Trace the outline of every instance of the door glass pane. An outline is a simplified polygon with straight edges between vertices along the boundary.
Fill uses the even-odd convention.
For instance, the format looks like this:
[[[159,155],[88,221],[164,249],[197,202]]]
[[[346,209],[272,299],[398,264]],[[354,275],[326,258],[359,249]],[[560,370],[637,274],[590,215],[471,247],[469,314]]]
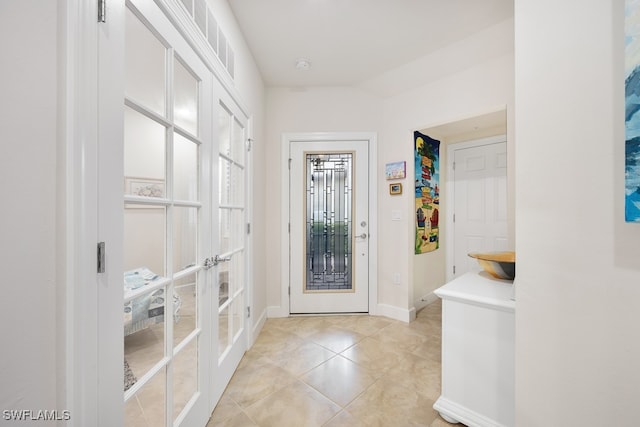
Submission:
[[[219,209],[219,234],[218,232],[219,239],[220,249],[219,251],[221,254],[229,252],[231,248],[231,242],[230,240],[231,236],[230,209]]]
[[[231,114],[221,105],[219,109],[219,116],[218,123],[219,127],[218,131],[219,143],[219,152],[225,155],[230,156],[231,138],[230,121],[231,123]]]
[[[196,264],[198,223],[198,208],[182,207],[173,207],[174,217],[173,261],[174,260],[173,268],[174,274]]]
[[[232,203],[237,206],[240,206],[244,204],[244,169],[239,166],[235,164],[231,166],[232,170],[230,188],[232,199]]]
[[[163,117],[166,113],[165,100],[165,62],[166,48],[134,14],[131,10],[127,9],[126,22],[125,83],[125,94],[127,98],[131,99]]]
[[[163,368],[134,396],[130,400],[137,400],[139,406],[143,408],[144,418],[147,424],[140,424],[135,411],[131,411],[131,418],[129,418],[130,413],[127,410],[124,426],[129,427],[152,426],[162,426],[166,425],[165,421],[166,405],[165,407],[166,397],[166,368]],[[127,407],[133,404],[127,403]]]
[[[175,124],[194,135],[198,136],[198,100],[197,96],[198,90],[198,81],[179,60],[175,59],[174,62],[174,118]]]
[[[197,293],[198,289],[197,282],[197,275],[194,274],[175,281],[174,286],[175,313],[174,334],[173,341],[174,347],[178,345],[190,334],[197,328]]]
[[[240,123],[235,119],[233,122],[233,159],[237,162],[243,165],[245,148],[245,142],[244,129]]]
[[[227,349],[230,343],[229,338],[229,324],[230,326],[229,317],[229,304],[224,309],[219,312],[218,321],[219,319],[218,330],[218,356],[221,356]]]
[[[198,390],[197,372],[198,362],[197,352],[198,346],[198,337],[195,337],[175,356],[173,364],[173,409],[174,421],[179,415],[189,401]]]
[[[222,205],[229,205],[231,202],[231,184],[231,175],[232,171],[231,166],[231,162],[221,157],[219,160],[219,203]]]
[[[174,198],[178,200],[183,200],[194,201],[198,200],[199,150],[198,144],[174,132],[174,158],[173,163],[174,173],[173,184]]]
[[[166,131],[165,127],[130,108],[126,107],[124,117],[124,161],[125,183],[125,194],[149,197],[166,197],[165,180],[165,171]]]
[[[155,365],[163,359],[164,355],[165,330],[164,317],[167,289],[163,287],[124,303],[124,346],[125,362],[134,376],[139,379],[144,375]]]
[[[353,153],[329,153],[325,154],[306,154],[305,210],[306,240],[306,270],[304,292],[339,290],[348,291],[353,290],[352,271],[352,184]]]
[[[230,226],[232,227],[232,232],[233,237],[232,244],[232,249],[236,250],[242,247],[244,243],[244,219],[243,210],[239,209],[232,209],[231,214],[232,218]]]
[[[244,311],[245,309],[243,301],[244,301],[243,294],[239,294],[233,302],[233,309],[232,330],[232,335],[235,339],[244,326]]]
[[[125,271],[141,268],[147,268],[161,277],[166,275],[165,262],[165,255],[166,241],[165,237],[166,221],[166,209],[162,206],[126,204],[124,211],[124,267]]]
[[[218,272],[219,294],[218,302],[218,306],[222,306],[229,298],[229,270],[225,267],[220,267]]]

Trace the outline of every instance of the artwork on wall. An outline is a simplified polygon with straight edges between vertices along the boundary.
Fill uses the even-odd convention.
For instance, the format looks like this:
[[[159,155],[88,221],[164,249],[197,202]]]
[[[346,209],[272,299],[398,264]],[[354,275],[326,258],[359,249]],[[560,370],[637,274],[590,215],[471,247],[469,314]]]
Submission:
[[[625,131],[625,219],[628,222],[640,222],[640,84],[640,0],[626,0],[625,5]]]
[[[385,166],[385,171],[386,179],[389,180],[398,179],[402,179],[406,178],[406,161],[401,161],[399,162],[387,163]]]
[[[391,195],[398,195],[402,194],[402,184],[400,183],[394,183],[389,185],[389,191]]]
[[[415,239],[415,255],[433,251],[439,248],[439,149],[440,141],[434,139],[415,130],[414,135],[415,165],[415,222],[416,226]]]

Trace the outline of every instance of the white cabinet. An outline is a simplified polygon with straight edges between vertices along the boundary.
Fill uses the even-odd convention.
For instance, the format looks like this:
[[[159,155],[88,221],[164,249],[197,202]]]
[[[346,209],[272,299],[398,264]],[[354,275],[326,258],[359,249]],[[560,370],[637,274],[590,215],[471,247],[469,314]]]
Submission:
[[[442,393],[433,406],[448,422],[460,422],[470,426],[515,426],[514,374],[515,354],[515,305],[512,281],[494,279],[485,273],[471,272],[453,280],[435,291],[442,301]]]

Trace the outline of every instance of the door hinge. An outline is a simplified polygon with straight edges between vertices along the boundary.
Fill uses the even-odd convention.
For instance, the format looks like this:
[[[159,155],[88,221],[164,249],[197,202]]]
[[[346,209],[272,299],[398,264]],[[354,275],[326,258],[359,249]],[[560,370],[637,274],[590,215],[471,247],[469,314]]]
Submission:
[[[453,213],[453,221],[455,224],[455,213]]]
[[[456,164],[454,161],[453,163],[452,167],[453,165],[453,170],[455,170]]]
[[[251,230],[251,224],[249,223],[247,223],[247,234],[250,234]]]
[[[290,157],[288,160],[288,169],[291,170],[291,166],[292,160]]]
[[[455,276],[456,272],[456,268],[454,264],[453,269],[453,273]]]
[[[249,152],[251,151],[253,139],[249,138],[247,140],[247,151]]]
[[[106,21],[106,0],[98,0],[98,22],[103,23],[107,22]]]
[[[289,222],[288,224],[288,232],[289,234],[291,230],[291,226]]]
[[[249,306],[247,306],[247,318],[250,318],[251,316],[251,307]]]
[[[99,242],[97,246],[97,272],[100,273],[104,273],[105,271],[105,242]]]
[[[290,297],[291,293],[291,289],[292,288],[288,287],[288,294]]]

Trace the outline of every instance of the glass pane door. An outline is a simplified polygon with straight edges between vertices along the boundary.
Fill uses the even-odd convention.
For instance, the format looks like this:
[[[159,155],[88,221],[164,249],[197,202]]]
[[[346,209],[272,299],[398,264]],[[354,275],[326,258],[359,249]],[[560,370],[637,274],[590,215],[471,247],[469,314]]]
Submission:
[[[218,159],[218,200],[217,227],[215,239],[218,246],[217,276],[218,280],[217,307],[217,365],[215,369],[219,376],[214,379],[214,399],[222,393],[246,349],[246,326],[245,321],[247,317],[246,278],[246,177],[246,126],[239,113],[234,111],[233,104],[221,101],[218,107],[218,122],[217,132],[219,148]]]
[[[211,135],[210,103],[211,75],[153,2],[134,2],[128,4],[126,15],[126,68],[124,158],[124,316],[125,426],[143,426],[204,425],[207,416],[208,372],[206,362],[210,347],[210,325],[202,319],[208,311],[204,295],[209,278],[200,261],[209,245],[208,177],[204,176],[204,165],[210,155]]]

